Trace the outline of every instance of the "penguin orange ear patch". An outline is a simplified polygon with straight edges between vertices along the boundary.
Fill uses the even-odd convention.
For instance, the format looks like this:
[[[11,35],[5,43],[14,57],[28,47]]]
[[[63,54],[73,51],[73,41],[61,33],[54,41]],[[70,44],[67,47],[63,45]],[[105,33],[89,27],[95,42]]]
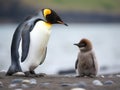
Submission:
[[[44,17],[47,17],[45,16],[51,14],[51,10],[49,9],[44,9]]]

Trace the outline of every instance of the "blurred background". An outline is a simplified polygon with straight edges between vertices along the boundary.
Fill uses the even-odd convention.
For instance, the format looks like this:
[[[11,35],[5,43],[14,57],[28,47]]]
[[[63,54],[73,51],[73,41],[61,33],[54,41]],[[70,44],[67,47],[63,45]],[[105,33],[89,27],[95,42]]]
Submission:
[[[0,0],[0,71],[3,70],[7,70],[10,65],[11,60],[10,57],[10,49],[12,37],[15,30],[20,22],[22,22],[27,16],[32,15],[39,10],[43,8],[50,8],[56,11],[63,20],[65,22],[70,26],[66,27],[62,25],[53,25],[52,29],[52,33],[48,44],[48,49],[46,59],[44,63],[35,70],[37,73],[58,74],[73,74],[75,73],[74,66],[75,68],[75,63],[79,49],[72,44],[79,42],[82,38],[86,38],[90,40],[91,40],[92,43],[94,48],[100,69],[99,70],[99,74],[119,73],[120,71],[120,18],[120,0]]]

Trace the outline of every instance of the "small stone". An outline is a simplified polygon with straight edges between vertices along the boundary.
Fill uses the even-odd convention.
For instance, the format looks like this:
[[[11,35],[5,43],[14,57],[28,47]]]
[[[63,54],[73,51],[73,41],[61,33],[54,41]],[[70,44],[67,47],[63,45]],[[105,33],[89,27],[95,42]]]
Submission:
[[[3,84],[0,80],[0,88],[4,87],[3,86]]]
[[[6,74],[6,72],[2,71],[0,73],[0,78],[4,78]]]
[[[13,79],[11,82],[12,84],[17,83],[22,83],[23,79]]]
[[[28,88],[30,87],[26,84],[22,84],[21,87],[24,88]]]
[[[36,79],[30,79],[30,84],[37,84],[37,83]]]
[[[70,90],[85,90],[87,89],[81,88],[73,88]]]
[[[64,87],[70,86],[73,86],[75,84],[63,83],[60,85]]]
[[[9,88],[14,88],[18,86],[18,84],[11,84],[10,83]]]
[[[24,90],[21,88],[16,88],[18,89],[13,89],[16,90]]]
[[[49,83],[40,83],[40,86],[49,86],[51,84]]]
[[[108,78],[112,78],[114,76],[112,75],[108,75]]]
[[[18,72],[12,75],[18,76],[22,76],[26,75],[22,72]]]
[[[120,77],[120,75],[115,75],[118,77]]]
[[[114,82],[110,80],[106,81],[105,80],[104,85],[112,85]]]
[[[82,82],[79,82],[77,86],[81,88],[84,88],[88,85],[86,83],[81,81]]]
[[[103,78],[105,78],[105,76],[103,75],[100,76]]]
[[[25,80],[22,81],[22,83],[26,84],[30,84],[30,80],[25,79]]]
[[[94,79],[93,84],[98,86],[102,86],[104,84],[102,82],[98,80],[95,80]]]
[[[4,70],[2,70],[0,71],[6,73],[8,71]]]

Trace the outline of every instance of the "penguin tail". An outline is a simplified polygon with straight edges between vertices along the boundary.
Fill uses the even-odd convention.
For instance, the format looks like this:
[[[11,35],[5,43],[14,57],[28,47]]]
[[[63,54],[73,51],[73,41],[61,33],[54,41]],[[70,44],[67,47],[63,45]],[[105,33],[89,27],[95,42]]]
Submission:
[[[6,76],[10,76],[14,74],[14,73],[21,72],[22,72],[22,70],[19,64],[12,63],[8,70],[6,74]]]

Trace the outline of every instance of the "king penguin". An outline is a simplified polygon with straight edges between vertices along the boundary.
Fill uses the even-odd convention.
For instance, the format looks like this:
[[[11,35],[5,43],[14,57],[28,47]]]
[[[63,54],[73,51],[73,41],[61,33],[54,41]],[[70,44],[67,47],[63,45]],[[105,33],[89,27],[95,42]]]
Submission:
[[[34,70],[40,65],[44,62],[46,56],[47,50],[47,46],[51,32],[50,27],[51,29],[52,24],[62,24],[67,26],[67,24],[63,22],[59,16],[58,16],[56,12],[51,9],[47,8],[46,8],[44,9],[43,9],[33,16],[31,17],[26,18],[22,23],[18,26],[13,35],[11,47],[11,64],[6,74],[7,75],[12,75],[18,72],[22,72],[26,75],[24,76],[28,76],[32,74],[34,74],[35,76],[35,74]]]

